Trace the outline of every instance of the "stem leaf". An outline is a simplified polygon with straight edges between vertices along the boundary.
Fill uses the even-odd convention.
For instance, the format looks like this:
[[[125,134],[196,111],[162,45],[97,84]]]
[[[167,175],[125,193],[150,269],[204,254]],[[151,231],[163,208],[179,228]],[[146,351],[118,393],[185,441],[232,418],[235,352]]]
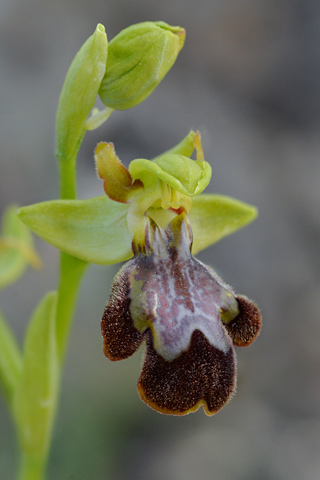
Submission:
[[[31,264],[33,267],[38,268],[41,266],[41,262],[33,248],[33,240],[30,232],[17,216],[18,206],[9,206],[4,213],[2,223],[2,233],[0,239],[0,289],[5,287],[18,280],[25,270],[27,264]]]
[[[28,458],[36,462],[43,461],[47,456],[53,421],[56,408],[58,388],[59,368],[57,353],[55,317],[57,295],[54,291],[45,296],[36,309],[29,324],[26,335],[24,349],[23,369],[20,382],[15,393],[13,406],[14,414],[22,450]]]
[[[22,356],[13,334],[3,315],[0,313],[0,384],[10,408],[12,404],[12,399],[15,391],[20,379],[22,368]]]

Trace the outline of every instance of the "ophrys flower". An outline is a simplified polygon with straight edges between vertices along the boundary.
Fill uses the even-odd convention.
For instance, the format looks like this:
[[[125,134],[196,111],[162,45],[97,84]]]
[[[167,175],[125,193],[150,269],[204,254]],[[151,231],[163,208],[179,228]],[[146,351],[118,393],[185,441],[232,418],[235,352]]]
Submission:
[[[102,320],[102,328],[105,355],[112,360],[121,360],[133,354],[145,338],[147,347],[143,368],[138,383],[140,398],[153,408],[163,413],[181,415],[197,410],[201,404],[208,415],[212,415],[222,408],[233,395],[236,385],[236,358],[233,345],[247,346],[258,336],[261,325],[260,313],[254,303],[242,296],[238,296],[208,267],[191,255],[192,234],[187,215],[182,213],[172,220],[165,231],[150,219],[147,224],[144,244],[135,249],[133,259],[124,265],[116,277]]]

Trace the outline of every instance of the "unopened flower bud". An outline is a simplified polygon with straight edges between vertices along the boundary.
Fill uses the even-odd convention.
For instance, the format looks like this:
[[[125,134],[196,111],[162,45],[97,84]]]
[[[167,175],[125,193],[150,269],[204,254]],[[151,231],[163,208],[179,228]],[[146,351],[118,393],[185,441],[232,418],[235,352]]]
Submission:
[[[128,109],[140,103],[153,91],[171,68],[184,44],[185,36],[185,29],[178,27],[173,27],[163,22],[143,22],[129,27],[122,31],[110,42],[106,72],[101,84],[99,93],[102,101],[108,107],[119,110]]]
[[[94,34],[88,38],[76,55],[69,69],[61,92],[57,114],[56,123],[57,145],[57,158],[64,161],[74,157],[81,143],[81,141],[86,129],[86,121],[94,105],[97,96],[101,81],[104,75],[106,66],[108,51],[108,44],[104,26],[100,24],[98,24]]]

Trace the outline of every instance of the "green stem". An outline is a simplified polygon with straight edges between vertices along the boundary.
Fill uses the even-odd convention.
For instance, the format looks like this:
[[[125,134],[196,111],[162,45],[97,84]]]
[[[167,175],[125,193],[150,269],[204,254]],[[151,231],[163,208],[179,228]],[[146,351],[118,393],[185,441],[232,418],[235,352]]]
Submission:
[[[81,260],[62,252],[61,251],[60,264],[60,280],[58,292],[58,297],[56,319],[56,326],[57,340],[58,356],[62,364],[64,357],[72,321],[79,288],[82,277],[88,264]]]
[[[46,460],[34,460],[24,453],[22,453],[20,463],[20,468],[19,473],[18,480],[44,480],[44,474],[45,470]]]
[[[77,258],[63,252],[60,253],[60,279],[58,293],[58,297],[56,319],[56,325],[58,356],[62,364],[64,357],[72,321],[79,288],[81,280],[87,265],[87,263]],[[60,194],[60,199],[76,199],[76,159],[79,148],[83,139],[84,132],[79,141],[75,152],[73,158],[66,158],[62,156],[58,157],[59,168]]]
[[[60,191],[60,199],[76,199],[76,157],[70,159],[58,158],[59,167]]]

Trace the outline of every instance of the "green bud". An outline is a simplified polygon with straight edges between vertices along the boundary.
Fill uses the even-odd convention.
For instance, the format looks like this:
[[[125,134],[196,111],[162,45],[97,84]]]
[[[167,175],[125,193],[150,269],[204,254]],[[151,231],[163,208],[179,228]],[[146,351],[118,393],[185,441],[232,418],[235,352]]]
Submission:
[[[173,65],[184,43],[185,37],[185,29],[178,27],[173,27],[163,22],[144,22],[129,27],[122,31],[110,42],[106,73],[102,81],[99,94],[103,103],[108,107],[119,110],[124,110],[132,107],[140,103],[151,93],[164,77]]]
[[[96,100],[101,81],[105,73],[108,51],[108,44],[104,26],[100,24],[98,24],[94,34],[88,38],[76,55],[68,71],[60,96],[56,121],[57,149],[57,157],[62,160],[67,160],[74,157],[80,145],[86,129],[86,122]]]

